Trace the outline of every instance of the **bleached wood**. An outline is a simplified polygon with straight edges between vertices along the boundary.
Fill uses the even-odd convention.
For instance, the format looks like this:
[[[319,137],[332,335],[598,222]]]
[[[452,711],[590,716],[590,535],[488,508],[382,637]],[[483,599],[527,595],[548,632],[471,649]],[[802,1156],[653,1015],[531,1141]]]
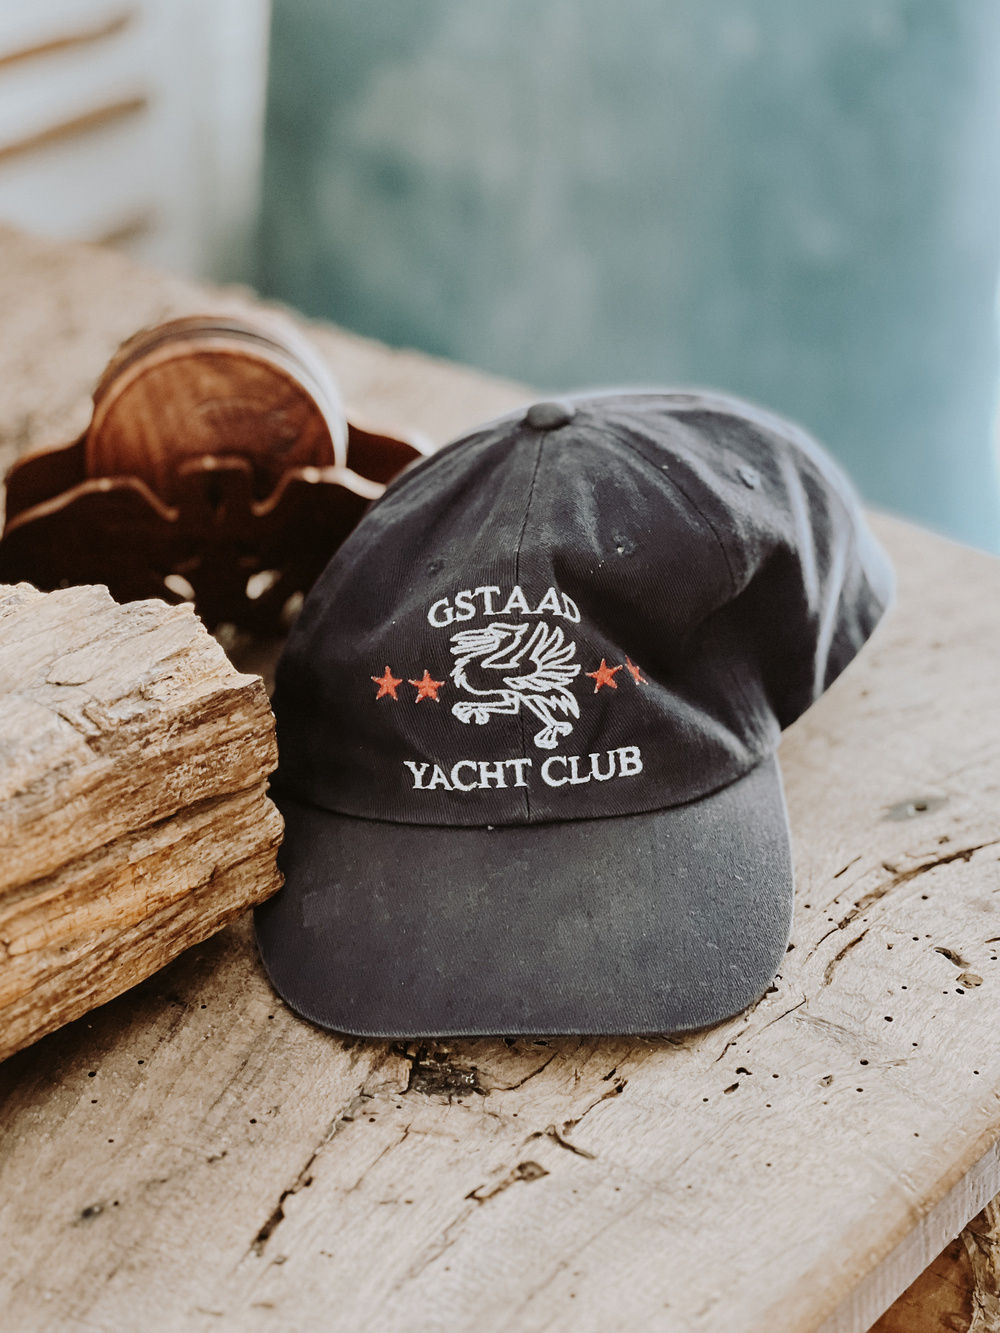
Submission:
[[[786,734],[781,750],[794,839],[797,893],[793,946],[776,987],[750,1014],[685,1040],[454,1041],[407,1048],[339,1039],[295,1019],[267,986],[244,918],[135,989],[0,1066],[0,1323],[18,1330],[186,1330],[474,1330],[479,1333],[637,1329],[684,1333],[814,1333],[830,1320],[855,1333],[903,1288],[989,1191],[1000,1127],[1000,761],[1000,562],[885,518],[876,523],[900,572],[899,604],[872,644],[821,702]],[[0,329],[0,366],[22,357],[24,376],[58,340],[80,392],[99,371],[120,295],[126,327],[198,306],[189,290],[115,259],[0,239],[0,291],[20,293],[11,314],[21,345]],[[422,429],[435,439],[514,404],[524,390],[335,333],[323,342],[353,408],[387,424]],[[41,391],[59,378],[47,368],[14,389],[30,434],[57,400]],[[929,810],[906,820],[888,817],[918,797]],[[0,386],[0,421],[13,419],[8,389]]]
[[[280,881],[274,862],[282,824],[266,793],[266,777],[277,762],[271,715],[261,680],[236,673],[188,606],[170,607],[158,600],[118,606],[102,587],[73,588],[45,595],[25,585],[0,588],[0,1058],[118,994],[277,889]]]
[[[870,1328],[905,1289],[928,1268],[950,1241],[961,1233],[961,1238],[970,1248],[974,1243],[966,1223],[985,1207],[994,1207],[992,1201],[1000,1190],[1000,1153],[995,1146],[926,1214],[889,1255],[862,1280],[822,1325],[819,1333],[859,1333]],[[976,1248],[978,1264],[967,1279],[970,1293],[977,1287],[985,1300],[989,1299],[989,1283],[1000,1277],[999,1255],[990,1248]],[[916,1325],[912,1311],[907,1310],[906,1333],[938,1333],[939,1324],[936,1320],[924,1326]],[[981,1322],[979,1328],[962,1329],[962,1333],[997,1333],[997,1327]]]

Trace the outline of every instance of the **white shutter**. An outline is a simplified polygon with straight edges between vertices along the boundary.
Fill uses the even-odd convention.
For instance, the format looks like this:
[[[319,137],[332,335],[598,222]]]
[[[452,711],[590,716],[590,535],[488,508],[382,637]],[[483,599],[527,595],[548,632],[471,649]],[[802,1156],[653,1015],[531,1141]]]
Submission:
[[[231,277],[242,274],[256,213],[262,140],[269,14],[267,0],[29,0],[0,0],[0,220],[49,236],[111,242],[148,261],[189,274]]]

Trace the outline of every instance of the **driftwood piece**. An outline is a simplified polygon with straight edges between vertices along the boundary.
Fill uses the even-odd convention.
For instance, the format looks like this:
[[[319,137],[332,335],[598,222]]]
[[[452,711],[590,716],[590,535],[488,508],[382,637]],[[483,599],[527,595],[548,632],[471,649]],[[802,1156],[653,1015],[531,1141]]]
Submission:
[[[1000,981],[992,976],[1000,928],[997,671],[1000,654],[1000,564],[888,519],[879,525],[900,572],[900,603],[882,632],[830,693],[787,734],[781,752],[795,842],[797,897],[793,948],[776,989],[749,1015],[682,1041],[457,1041],[403,1046],[342,1040],[302,1023],[277,1000],[263,976],[245,917],[193,949],[130,992],[0,1065],[0,1324],[19,1330],[324,1330],[643,1330],[670,1333],[863,1333],[1000,1188]],[[204,292],[108,255],[0,234],[0,448],[15,453],[83,430],[89,389],[115,344],[138,325],[204,307]],[[519,387],[331,330],[316,329],[352,411],[441,440],[528,397]]]
[[[189,608],[149,601],[120,606],[100,587],[72,588],[46,595],[22,585],[0,588],[0,1059],[124,991],[276,890],[281,882],[274,863],[282,822],[266,794],[266,778],[277,762],[270,711],[261,680],[238,674]]]

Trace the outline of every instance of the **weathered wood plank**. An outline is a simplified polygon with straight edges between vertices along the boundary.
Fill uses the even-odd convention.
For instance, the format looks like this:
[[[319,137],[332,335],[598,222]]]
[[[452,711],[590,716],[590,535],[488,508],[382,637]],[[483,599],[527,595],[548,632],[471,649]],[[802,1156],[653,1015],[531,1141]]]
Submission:
[[[281,881],[274,862],[282,820],[266,795],[266,778],[277,762],[271,714],[261,680],[237,673],[190,609],[154,601],[118,606],[102,587],[72,588],[46,595],[22,585],[0,589],[0,1058],[125,990],[277,889]]]
[[[893,1304],[871,1329],[871,1333],[995,1333],[1000,1326],[1000,1201],[993,1201],[982,1210]]]
[[[13,1329],[329,1329],[567,1330],[648,1329],[812,1333],[831,1321],[861,1333],[974,1213],[974,1189],[990,1190],[1000,1129],[1000,818],[996,663],[1000,658],[1000,563],[888,519],[878,524],[900,571],[900,603],[873,643],[823,700],[787,733],[781,751],[795,844],[797,897],[793,947],[776,987],[749,1015],[684,1040],[459,1041],[406,1048],[342,1040],[301,1023],[269,991],[245,919],[192,950],[140,986],[0,1066],[0,1311]],[[482,390],[482,377],[393,353],[336,333],[326,345],[355,410],[439,437],[518,401],[516,387]],[[79,255],[48,258],[0,241],[0,291],[16,250],[26,284],[48,274],[45,316],[17,313],[25,360],[52,341],[62,308],[75,312],[66,341],[69,363],[88,342],[88,308],[100,285]],[[180,311],[172,282],[99,256],[100,282],[149,311],[130,325]],[[14,356],[0,329],[0,364]]]
[[[436,1052],[394,1053],[382,1043],[346,1043],[299,1023],[270,995],[243,928],[146,984],[143,1022],[128,1016],[129,996],[101,1012],[96,1038],[83,1025],[55,1037],[11,1063],[1,1232],[33,1236],[3,1278],[9,1318],[23,1321],[44,1307],[52,1320],[112,1329],[128,1312],[147,1327],[258,1327],[274,1320],[315,1328],[333,1300],[345,1319],[391,1330],[422,1308],[456,1328],[657,1327],[729,1329],[816,1329],[988,1152],[1000,1128],[997,967],[1000,818],[993,805],[992,667],[1000,630],[981,610],[1000,592],[1000,563],[883,520],[902,578],[901,604],[870,650],[786,738],[783,751],[800,887],[794,946],[779,984],[750,1015],[684,1041],[455,1042]],[[28,1128],[55,1060],[68,1123],[44,1151],[60,1163],[51,1184]],[[913,796],[943,801],[912,820],[886,817]],[[195,1058],[212,1010],[217,1072]],[[707,1218],[727,1265],[701,1262]],[[949,1238],[946,1234],[913,1258],[904,1286]],[[957,983],[974,969],[983,984]]]

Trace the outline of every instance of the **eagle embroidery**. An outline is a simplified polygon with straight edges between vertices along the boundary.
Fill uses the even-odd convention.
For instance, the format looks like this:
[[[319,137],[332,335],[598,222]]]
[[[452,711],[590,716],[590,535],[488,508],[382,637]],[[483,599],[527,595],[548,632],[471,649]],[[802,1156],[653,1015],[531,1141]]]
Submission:
[[[566,641],[562,628],[540,621],[534,625],[494,622],[484,628],[464,630],[453,634],[450,647],[456,661],[450,675],[456,686],[477,698],[454,703],[452,713],[463,723],[486,724],[493,714],[517,715],[523,706],[544,724],[532,739],[538,748],[555,749],[560,737],[572,733],[572,723],[556,718],[555,711],[579,719],[579,704],[568,687],[581,670],[580,663],[570,661],[575,656],[575,643]],[[467,670],[475,662],[488,671],[505,671],[501,687],[478,689],[469,682]]]

